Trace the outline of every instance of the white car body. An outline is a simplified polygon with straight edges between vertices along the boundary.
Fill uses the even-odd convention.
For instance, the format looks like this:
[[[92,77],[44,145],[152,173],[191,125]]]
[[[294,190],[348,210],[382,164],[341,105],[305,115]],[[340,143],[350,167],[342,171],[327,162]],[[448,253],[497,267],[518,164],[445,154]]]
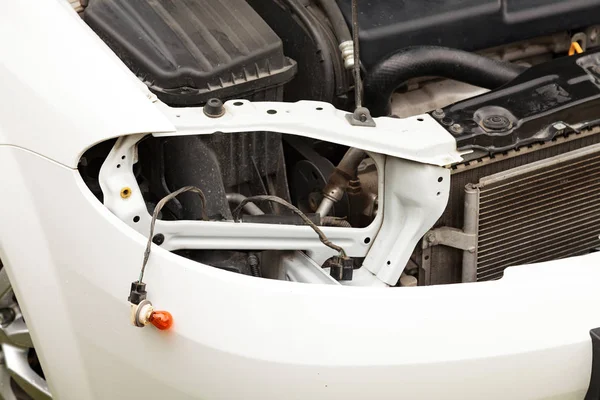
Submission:
[[[584,397],[590,382],[592,351],[589,329],[600,326],[600,253],[509,269],[501,281],[415,288],[354,287],[295,283],[241,276],[190,261],[155,246],[146,275],[153,304],[174,314],[175,326],[168,332],[131,326],[127,290],[138,274],[146,238],[93,197],[76,169],[83,151],[104,140],[136,134],[181,133],[163,107],[64,1],[49,0],[37,2],[7,1],[0,14],[0,90],[0,165],[2,188],[0,199],[0,254],[26,320],[53,396],[59,399],[345,399],[507,399],[575,399]],[[363,148],[377,152],[377,146],[364,138]],[[397,157],[404,150],[412,146],[399,143]],[[391,217],[383,210],[383,227]]]

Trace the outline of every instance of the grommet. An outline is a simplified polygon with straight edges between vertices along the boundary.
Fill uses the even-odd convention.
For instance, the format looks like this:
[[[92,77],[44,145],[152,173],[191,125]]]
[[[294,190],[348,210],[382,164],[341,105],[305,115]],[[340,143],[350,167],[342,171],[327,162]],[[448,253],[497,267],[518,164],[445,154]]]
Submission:
[[[225,113],[225,109],[223,105],[222,101],[216,98],[210,98],[207,102],[203,108],[204,113],[207,117],[215,118],[221,117]]]

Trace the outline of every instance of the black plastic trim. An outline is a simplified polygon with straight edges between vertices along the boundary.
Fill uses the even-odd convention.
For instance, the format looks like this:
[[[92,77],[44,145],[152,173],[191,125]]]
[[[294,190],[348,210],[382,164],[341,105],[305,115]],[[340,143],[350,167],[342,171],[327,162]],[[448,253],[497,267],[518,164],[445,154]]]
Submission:
[[[600,400],[600,328],[595,328],[590,331],[590,334],[592,342],[592,352],[593,356],[592,361],[592,371],[590,380],[590,384],[586,395],[584,400]]]

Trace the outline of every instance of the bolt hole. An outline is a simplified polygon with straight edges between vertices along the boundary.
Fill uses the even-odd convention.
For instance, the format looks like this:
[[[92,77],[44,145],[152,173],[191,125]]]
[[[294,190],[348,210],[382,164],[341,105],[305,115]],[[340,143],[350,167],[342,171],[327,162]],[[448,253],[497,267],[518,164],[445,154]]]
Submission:
[[[316,110],[320,110],[319,111],[323,110],[323,107],[317,107]]]
[[[364,240],[365,245],[366,244],[369,244],[371,240],[370,237],[366,237]]]
[[[277,111],[273,109],[269,109],[271,110],[267,110],[267,113],[272,115],[277,113]]]
[[[391,265],[391,261],[388,260],[387,263],[387,265]]]
[[[443,177],[438,177],[438,182],[442,183],[441,182],[443,181]]]
[[[159,233],[154,236],[152,240],[153,243],[160,246],[161,245],[164,243],[165,238],[163,234]]]
[[[122,166],[119,164],[118,163],[116,167],[119,168]]]
[[[429,260],[430,257],[427,255],[424,257],[424,260]]]
[[[237,101],[238,102],[234,102],[233,105],[236,106],[241,106],[245,103],[241,102]]]
[[[417,121],[422,122],[425,120],[422,118],[417,118]]]
[[[122,187],[120,194],[123,199],[130,197],[131,193],[131,189],[127,187],[123,188]]]
[[[126,156],[124,155],[120,158],[123,160],[125,160]]]
[[[135,223],[139,222],[140,218],[139,216],[135,216],[133,219],[134,224]]]

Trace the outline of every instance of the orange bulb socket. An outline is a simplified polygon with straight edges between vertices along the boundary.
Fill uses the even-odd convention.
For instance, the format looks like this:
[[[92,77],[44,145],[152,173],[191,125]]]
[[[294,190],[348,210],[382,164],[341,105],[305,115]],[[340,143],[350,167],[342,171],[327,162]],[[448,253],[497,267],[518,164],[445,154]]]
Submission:
[[[169,312],[165,311],[152,311],[148,321],[158,329],[161,330],[168,330],[173,324],[173,317]]]

